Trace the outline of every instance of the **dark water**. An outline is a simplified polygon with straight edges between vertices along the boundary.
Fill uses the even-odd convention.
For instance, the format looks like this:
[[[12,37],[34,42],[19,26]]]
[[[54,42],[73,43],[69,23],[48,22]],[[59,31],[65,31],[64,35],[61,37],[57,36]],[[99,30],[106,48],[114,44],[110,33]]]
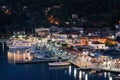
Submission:
[[[0,80],[116,80],[114,79],[110,79],[110,76],[112,76],[112,73],[106,72],[96,73],[92,74],[88,71],[83,71],[79,69],[72,65],[70,69],[70,66],[66,67],[49,67],[47,63],[34,64],[24,65],[16,65],[13,63],[8,63],[13,59],[12,57],[9,59],[8,49],[5,47],[3,51],[2,46],[0,43],[1,46],[0,51]],[[15,54],[14,52],[13,54]]]

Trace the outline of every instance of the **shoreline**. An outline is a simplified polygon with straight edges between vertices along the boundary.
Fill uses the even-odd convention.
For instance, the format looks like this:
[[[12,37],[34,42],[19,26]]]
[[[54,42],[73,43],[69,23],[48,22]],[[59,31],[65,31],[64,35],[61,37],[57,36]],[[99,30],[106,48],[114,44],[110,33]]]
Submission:
[[[120,73],[120,70],[108,69],[103,68],[105,69],[102,68],[97,68],[87,67],[89,66],[85,67],[81,67],[81,66],[70,61],[69,61],[71,64],[82,70],[88,71],[92,71],[93,70],[97,72],[109,72],[116,73]],[[119,68],[118,67],[118,69],[119,69]]]

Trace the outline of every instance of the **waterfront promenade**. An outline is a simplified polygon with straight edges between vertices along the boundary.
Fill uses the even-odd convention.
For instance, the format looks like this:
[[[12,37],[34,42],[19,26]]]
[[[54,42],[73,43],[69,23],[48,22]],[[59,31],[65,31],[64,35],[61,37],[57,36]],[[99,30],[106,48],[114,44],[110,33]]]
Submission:
[[[120,64],[118,64],[116,65],[113,60],[108,61],[110,62],[109,66],[107,63],[109,62],[99,63],[93,63],[90,61],[83,59],[81,58],[83,57],[79,57],[79,58],[76,56],[66,52],[67,51],[61,50],[60,50],[56,47],[49,44],[48,47],[48,49],[52,51],[56,56],[63,58],[69,58],[68,62],[69,60],[69,62],[77,67],[79,67],[81,69],[89,70],[102,71],[115,72],[120,73]]]
[[[66,59],[56,59],[44,58],[45,59],[40,59],[29,61],[17,61],[14,63],[18,65],[19,64],[31,64],[44,63],[53,62],[66,61]]]
[[[51,60],[47,59],[41,60],[27,61],[17,62],[14,64],[32,64],[41,63],[48,62],[61,61],[65,59],[68,59],[68,63],[69,62],[77,67],[80,67],[78,68],[88,70],[103,71],[116,72],[120,73],[120,65],[119,63],[116,67],[115,64],[112,60],[111,63],[112,61],[111,65],[106,64],[102,63],[94,63],[90,61],[85,59],[86,58],[82,58],[85,56],[81,56],[81,57],[77,55],[71,54],[64,50],[60,50],[58,47],[54,46],[51,44],[46,44],[42,43],[43,42],[39,43],[42,48],[43,46],[42,44],[44,44],[44,50],[45,48],[46,50],[44,51],[52,52],[49,54],[56,56],[56,57],[60,57],[63,59],[59,60],[54,59],[56,60],[50,59]]]
[[[69,60],[69,62],[77,67],[79,67],[81,69],[86,70],[90,70],[101,71],[114,72],[120,73],[120,68],[111,67],[111,66],[106,67],[105,65],[97,65],[94,63],[90,65],[83,65],[78,63],[80,62],[74,62]]]

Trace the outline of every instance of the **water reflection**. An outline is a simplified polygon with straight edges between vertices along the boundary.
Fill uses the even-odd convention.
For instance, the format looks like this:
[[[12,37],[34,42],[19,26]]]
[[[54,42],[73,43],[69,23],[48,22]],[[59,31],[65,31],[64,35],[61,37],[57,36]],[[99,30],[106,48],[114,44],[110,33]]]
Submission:
[[[80,69],[79,74],[79,80],[83,79],[82,78],[82,71]]]
[[[88,74],[85,74],[85,80],[88,80]]]
[[[26,51],[21,51],[17,50],[19,51],[8,51],[7,55],[8,57],[8,62],[11,63],[15,62],[16,61],[31,61],[33,59],[33,55]]]
[[[109,80],[112,80],[112,77],[110,75]]]
[[[4,42],[2,42],[2,47],[4,53]]]
[[[104,72],[104,76],[106,79],[107,75],[107,74],[108,73]]]
[[[74,77],[76,78],[77,71],[75,67],[74,70]]]
[[[109,73],[111,72],[108,72],[108,76],[109,78],[111,74]]]
[[[6,59],[10,62],[8,63],[12,63],[16,61],[23,61],[30,60],[34,59],[34,56],[31,54],[27,52],[23,51],[8,51],[7,53],[6,48],[3,54],[1,52],[0,56],[1,54],[3,58],[1,59],[0,68],[0,80],[115,80],[113,76],[113,73],[106,72],[96,73],[98,72],[94,73],[90,73],[90,71],[87,71],[81,70],[72,65],[68,67],[62,67],[62,68],[60,67],[50,68],[47,63],[34,64],[24,65],[19,65],[9,64],[4,61],[1,60],[4,58]],[[2,64],[5,63],[7,64]],[[120,80],[120,79],[116,79],[119,80]],[[1,49],[2,51],[2,48]]]
[[[85,76],[85,72],[83,70],[83,78]]]
[[[71,75],[71,64],[69,67],[69,75]]]

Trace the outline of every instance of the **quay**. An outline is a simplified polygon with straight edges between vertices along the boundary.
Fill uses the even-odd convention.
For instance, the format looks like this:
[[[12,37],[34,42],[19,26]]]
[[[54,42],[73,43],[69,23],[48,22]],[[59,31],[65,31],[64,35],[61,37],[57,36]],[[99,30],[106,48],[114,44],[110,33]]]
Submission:
[[[120,73],[120,68],[114,67],[111,65],[107,66],[103,64],[99,64],[98,66],[98,63],[92,63],[85,60],[84,61],[82,60],[77,60],[76,57],[75,59],[73,55],[72,58],[70,54],[68,57],[69,52],[68,54],[66,51],[63,51],[61,54],[61,51],[55,47],[54,48],[55,49],[50,49],[55,53],[56,53],[57,56],[62,58],[66,58],[65,57],[69,59],[68,62],[73,65],[82,70],[91,70],[101,72],[99,71],[111,72]],[[52,48],[54,47],[50,47]],[[60,54],[57,54],[58,53]]]
[[[77,67],[82,70],[88,70],[93,71],[91,70],[100,72],[102,71],[105,72],[103,71],[107,72],[120,73],[120,68],[116,68],[110,67],[109,68],[105,66],[83,66],[71,61],[69,61],[71,64]]]
[[[69,59],[54,59],[44,58],[46,59],[41,59],[29,61],[16,61],[15,63],[16,65],[23,64],[36,64],[43,63],[54,62],[65,61]]]

